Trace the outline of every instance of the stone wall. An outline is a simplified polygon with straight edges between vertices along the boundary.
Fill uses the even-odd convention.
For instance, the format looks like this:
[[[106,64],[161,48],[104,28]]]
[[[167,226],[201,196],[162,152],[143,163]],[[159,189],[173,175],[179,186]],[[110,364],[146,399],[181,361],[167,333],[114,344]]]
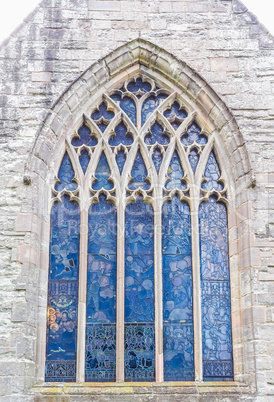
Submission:
[[[86,393],[93,393],[95,400],[182,400],[243,400],[270,401],[274,396],[274,296],[274,196],[274,171],[273,167],[274,121],[273,85],[274,79],[274,40],[240,1],[231,0],[171,1],[149,0],[44,0],[37,8],[0,48],[1,89],[0,94],[1,117],[0,156],[2,171],[0,181],[1,193],[0,256],[2,264],[0,286],[0,398],[6,401],[59,400],[90,400]],[[171,387],[164,384],[160,387],[122,386],[86,388],[79,386],[53,388],[33,385],[41,380],[42,363],[37,351],[45,341],[43,333],[46,293],[41,285],[47,282],[48,206],[50,176],[48,172],[55,162],[60,138],[64,132],[64,121],[71,122],[104,81],[101,76],[115,74],[114,56],[123,54],[116,51],[108,58],[104,57],[119,47],[137,38],[158,45],[182,61],[181,69],[188,69],[193,80],[186,84],[186,90],[195,102],[204,102],[212,119],[217,121],[220,116],[215,110],[222,109],[227,132],[224,144],[231,161],[227,168],[233,176],[235,185],[235,205],[230,217],[230,252],[232,265],[237,267],[232,276],[232,285],[239,289],[235,293],[238,307],[233,313],[234,339],[237,338],[237,383],[232,386],[206,384]],[[86,72],[85,76],[94,81],[94,86],[78,77],[100,58],[105,58]],[[130,66],[130,55],[134,46],[130,44],[125,47],[125,65]],[[156,66],[159,49],[149,45],[151,53],[156,57],[151,62],[152,67]],[[195,71],[203,77],[203,82],[195,75]],[[61,96],[76,79],[72,88]],[[167,69],[171,77],[172,63]]]

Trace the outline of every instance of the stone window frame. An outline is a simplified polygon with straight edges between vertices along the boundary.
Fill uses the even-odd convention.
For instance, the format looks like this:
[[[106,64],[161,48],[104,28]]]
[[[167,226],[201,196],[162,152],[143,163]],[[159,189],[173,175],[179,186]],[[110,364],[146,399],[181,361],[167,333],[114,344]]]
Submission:
[[[82,122],[83,110],[89,110],[108,88],[112,87],[120,81],[137,74],[143,69],[146,74],[151,74],[154,79],[166,82],[167,87],[173,84],[180,95],[186,94],[185,99],[187,103],[192,104],[197,114],[209,132],[215,132],[216,155],[220,162],[223,172],[230,171],[231,175],[225,175],[230,201],[228,215],[229,248],[230,266],[233,349],[234,373],[235,381],[247,382],[243,372],[243,349],[241,316],[240,267],[247,262],[240,260],[241,255],[246,254],[249,250],[237,250],[237,244],[239,224],[249,225],[250,213],[250,203],[243,196],[239,197],[240,189],[252,185],[253,178],[248,157],[242,136],[232,115],[223,102],[209,86],[194,70],[165,51],[146,41],[138,39],[123,46],[101,60],[85,71],[62,95],[49,113],[39,132],[25,171],[26,175],[31,177],[36,189],[43,189],[44,197],[40,198],[37,204],[36,216],[40,216],[41,228],[41,239],[39,251],[39,283],[38,288],[40,303],[38,308],[37,323],[37,356],[36,360],[37,376],[37,382],[41,384],[44,380],[46,324],[49,224],[50,187],[60,163],[60,155],[65,148],[65,135]],[[201,342],[196,349],[195,355],[199,354],[198,361],[202,359]],[[195,375],[197,383],[201,381],[201,370]],[[79,356],[80,367],[85,365],[81,362],[83,352]],[[83,375],[78,373],[78,381],[82,381]],[[155,381],[162,382],[161,374]],[[81,335],[81,325],[78,330]],[[44,173],[41,178],[41,169]],[[232,171],[231,165],[235,167]]]

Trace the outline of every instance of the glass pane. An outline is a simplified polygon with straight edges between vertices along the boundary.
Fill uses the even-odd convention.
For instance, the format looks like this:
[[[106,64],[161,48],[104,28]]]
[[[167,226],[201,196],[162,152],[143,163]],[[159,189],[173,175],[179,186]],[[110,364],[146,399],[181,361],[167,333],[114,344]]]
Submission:
[[[110,176],[110,170],[108,162],[104,152],[102,152],[101,156],[96,169],[95,173],[95,177],[96,179],[93,183],[92,188],[95,190],[100,190],[103,188],[107,190],[112,190],[113,186],[112,182],[109,180]]]
[[[46,348],[46,366],[45,381],[59,382],[76,380],[76,359],[77,335],[78,282],[79,264],[79,240],[80,218],[79,207],[76,202],[70,202],[69,197],[64,196],[61,203],[55,203],[52,208],[51,213],[50,253],[49,272],[48,299],[47,343]]]
[[[133,138],[131,134],[127,132],[127,129],[124,123],[122,122],[115,127],[114,132],[115,130],[115,135],[111,136],[109,140],[109,145],[112,146],[116,146],[120,144],[126,145],[127,146],[132,144],[133,142]]]
[[[140,188],[144,190],[148,190],[150,188],[150,184],[148,180],[147,179],[147,170],[142,156],[140,151],[138,151],[132,168],[131,175],[131,176],[133,180],[129,183],[128,187],[130,190],[134,190]]]
[[[194,122],[188,127],[187,132],[187,133],[182,136],[181,139],[182,143],[186,146],[188,146],[192,144],[195,140],[199,145],[205,145],[207,142],[207,137],[204,135],[200,135],[201,131],[201,128]]]
[[[165,187],[167,190],[172,190],[177,188],[179,190],[185,190],[186,188],[186,184],[184,180],[183,181],[184,174],[179,157],[177,151],[175,151],[171,160],[170,163],[168,170],[168,179],[166,184]]]
[[[171,202],[165,203],[163,207],[162,224],[163,236],[162,234],[163,260],[163,304],[164,326],[163,330],[164,344],[164,381],[194,381],[194,346],[193,323],[193,296],[192,273],[191,234],[191,222],[190,209],[187,203],[181,202],[178,197],[173,197]]]
[[[218,191],[223,190],[224,187],[223,184],[218,182],[220,178],[220,170],[213,151],[212,151],[209,156],[204,175],[206,179],[206,182],[202,183],[201,188],[208,191],[214,190]]]
[[[153,153],[152,158],[154,164],[156,169],[157,173],[159,173],[159,171],[163,158],[162,154],[160,150],[161,149],[156,148]]]
[[[151,205],[143,202],[139,197],[135,203],[128,204],[126,208],[125,225],[125,381],[153,381],[155,378],[155,363],[154,346],[155,342],[154,327],[154,222],[153,209]]]
[[[199,160],[199,156],[198,152],[196,148],[194,148],[190,151],[189,156],[189,161],[192,169],[194,173],[195,173]]]
[[[69,153],[65,152],[61,165],[59,170],[58,175],[59,182],[56,183],[55,188],[56,191],[61,191],[65,189],[69,191],[73,191],[77,189],[77,183],[73,181],[75,175],[74,172],[73,167],[68,154]]]
[[[87,313],[86,318],[87,322],[86,335],[86,381],[114,381],[115,377],[116,317],[116,259],[117,223],[116,209],[114,205],[106,202],[106,196],[99,196],[99,202],[91,205],[89,211],[88,242],[88,262],[87,285]]]
[[[182,108],[181,109],[179,103],[175,101],[171,107],[171,108],[166,110],[164,113],[164,115],[169,121],[175,130],[179,129],[177,128],[181,125],[183,118],[184,120],[187,116],[187,112]]]
[[[141,78],[140,77],[135,80],[137,81],[131,81],[127,86],[128,91],[135,93],[136,92],[140,91],[145,92],[149,92],[151,89],[151,84],[148,82],[143,82]]]
[[[127,96],[126,96],[122,98],[122,95],[118,93],[111,96],[111,98],[115,101],[120,103],[120,107],[128,116],[133,123],[135,126],[136,124],[136,106],[134,100]]]
[[[227,216],[226,206],[222,203],[218,203],[215,197],[210,197],[209,201],[200,204],[199,213],[200,243],[201,292],[202,302],[202,325],[203,347],[203,363],[204,381],[224,381],[233,380],[232,340],[231,327],[231,312],[230,289],[228,247]]]
[[[97,144],[97,140],[95,136],[93,135],[91,135],[91,130],[84,124],[79,128],[78,132],[79,138],[75,137],[72,139],[71,144],[76,147],[78,147],[84,144],[88,146],[94,146]]]
[[[148,145],[152,145],[158,142],[158,144],[165,145],[169,144],[170,140],[168,136],[165,134],[163,134],[164,130],[162,126],[159,123],[155,122],[150,129],[150,131],[145,137],[145,143]]]
[[[118,166],[120,174],[122,174],[123,168],[126,160],[126,156],[123,150],[122,150],[118,151],[118,152],[116,156],[116,162]]]
[[[96,123],[102,132],[104,132],[110,121],[114,116],[114,112],[111,111],[107,109],[107,106],[105,102],[102,102],[99,107],[99,108],[94,111],[91,116],[92,119],[95,120]]]
[[[85,175],[90,159],[90,157],[88,152],[85,148],[81,153],[80,157],[79,158],[80,164]]]
[[[142,125],[145,123],[149,116],[151,116],[155,109],[160,105],[161,101],[167,97],[167,95],[165,94],[158,94],[157,96],[153,94],[154,95],[149,96],[144,102],[142,106],[142,112],[141,110],[142,118]]]

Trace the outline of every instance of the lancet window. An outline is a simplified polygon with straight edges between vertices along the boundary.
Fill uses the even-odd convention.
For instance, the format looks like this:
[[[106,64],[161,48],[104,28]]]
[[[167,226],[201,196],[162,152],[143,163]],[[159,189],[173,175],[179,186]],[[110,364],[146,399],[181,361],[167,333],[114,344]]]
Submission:
[[[229,203],[229,193],[223,177],[214,135],[190,103],[175,90],[142,73],[114,86],[100,98],[97,104],[86,113],[78,127],[68,134],[59,167],[52,187],[48,290],[48,303],[45,380],[54,382],[155,381],[233,381],[232,339],[227,214]]]

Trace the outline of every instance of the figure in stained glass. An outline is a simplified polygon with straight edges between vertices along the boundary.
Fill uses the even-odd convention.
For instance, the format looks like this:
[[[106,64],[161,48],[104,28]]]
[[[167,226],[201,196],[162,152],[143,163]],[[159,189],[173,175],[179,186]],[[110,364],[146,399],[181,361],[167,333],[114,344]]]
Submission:
[[[116,331],[116,260],[117,224],[116,209],[114,205],[107,202],[105,195],[100,195],[99,202],[91,205],[89,211],[88,238],[88,259],[86,313],[87,330],[86,341],[86,380],[95,381],[111,381],[115,380],[115,351],[116,341],[115,342]]]
[[[139,197],[135,203],[128,204],[126,208],[125,227],[126,232],[125,237],[125,357],[126,361],[125,368],[125,379],[135,381],[154,380],[154,348],[153,344],[154,340],[154,239],[154,223],[153,210],[152,206],[146,203]],[[138,323],[138,326],[132,323]]]
[[[165,380],[176,381],[189,381],[194,379],[194,348],[193,327],[192,286],[192,266],[191,243],[191,227],[190,208],[185,202],[181,202],[177,196],[174,196],[171,202],[165,203],[163,207],[162,224],[163,236],[162,234],[163,256],[163,304],[164,326],[164,372]]]
[[[215,197],[210,197],[208,202],[200,203],[199,214],[200,242],[200,255],[202,310],[203,359],[204,375],[204,381],[214,381],[233,380],[232,340],[231,331],[231,318],[230,295],[228,248],[227,219],[226,206],[222,203],[218,203]]]
[[[80,220],[79,205],[74,201],[70,201],[69,196],[64,196],[61,203],[55,203],[52,208],[51,213],[51,232],[48,295],[47,345],[46,352],[46,372],[45,381],[75,381],[76,371],[77,322],[78,296],[79,254],[79,240]]]

